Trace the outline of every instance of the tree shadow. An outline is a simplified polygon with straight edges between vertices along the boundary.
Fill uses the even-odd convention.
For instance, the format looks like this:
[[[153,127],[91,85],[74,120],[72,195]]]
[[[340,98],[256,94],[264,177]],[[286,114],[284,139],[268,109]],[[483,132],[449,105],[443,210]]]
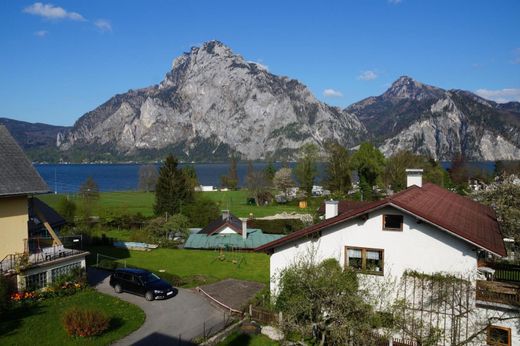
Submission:
[[[0,336],[7,336],[16,334],[24,319],[31,316],[43,313],[42,308],[39,304],[36,303],[32,304],[26,304],[13,307],[0,316]]]
[[[184,346],[194,346],[198,344],[188,340],[183,340],[181,336],[177,337],[173,337],[159,333],[155,332],[132,344],[135,346],[149,346],[147,345],[154,346],[161,345]]]
[[[233,338],[227,345],[230,346],[240,346],[249,345],[249,342],[250,344],[252,338],[251,335],[243,333],[242,333]]]

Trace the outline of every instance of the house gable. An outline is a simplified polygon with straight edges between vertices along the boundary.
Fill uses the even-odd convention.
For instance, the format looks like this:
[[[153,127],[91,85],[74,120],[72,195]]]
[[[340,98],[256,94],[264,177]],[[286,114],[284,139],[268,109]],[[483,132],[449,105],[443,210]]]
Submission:
[[[473,274],[477,267],[477,254],[473,245],[446,232],[440,232],[436,227],[418,220],[414,215],[400,210],[392,206],[384,206],[368,213],[367,218],[358,217],[349,219],[322,230],[319,237],[303,237],[276,247],[271,256],[270,264],[271,276],[276,277],[283,269],[292,264],[300,258],[313,254],[318,262],[327,258],[336,258],[342,265],[346,265],[346,248],[381,250],[384,254],[384,269],[380,274],[384,272],[385,276],[399,277],[407,270],[415,270],[426,273],[447,272],[465,274]],[[403,225],[401,231],[389,231],[383,229],[383,216],[388,215],[403,215]],[[276,293],[277,283],[274,279],[271,288]]]

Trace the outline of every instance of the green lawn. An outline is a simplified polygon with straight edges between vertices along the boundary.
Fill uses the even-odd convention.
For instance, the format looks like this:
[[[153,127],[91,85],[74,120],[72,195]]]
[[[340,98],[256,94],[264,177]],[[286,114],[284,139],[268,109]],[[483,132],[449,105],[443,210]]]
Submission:
[[[136,306],[89,289],[66,297],[49,299],[30,307],[18,308],[7,313],[0,321],[0,344],[5,345],[107,345],[129,334],[141,326],[145,318],[144,312]],[[108,315],[112,317],[110,329],[100,336],[88,339],[82,338],[71,338],[66,334],[61,321],[63,312],[73,306],[80,306],[104,310]]]
[[[140,251],[132,251],[106,246],[98,246],[89,248],[91,254],[88,259],[90,264],[95,264],[97,253],[119,258],[126,261],[126,265],[130,267],[138,267],[150,270],[161,276],[161,270],[168,274],[178,275],[186,282],[183,286],[190,287],[201,284],[210,283],[229,278],[261,282],[267,284],[269,283],[269,257],[264,253],[223,252],[224,260],[219,259],[219,252],[207,250],[164,249],[160,248],[148,252]]]
[[[197,192],[205,197],[215,201],[219,206],[220,209],[228,209],[234,214],[239,217],[248,217],[251,213],[255,217],[262,217],[284,212],[312,213],[322,200],[314,197],[309,200],[309,208],[301,209],[298,206],[298,201],[294,201],[288,204],[279,204],[275,203],[265,206],[247,205],[248,190],[239,190],[237,191],[231,191]],[[128,191],[130,192],[109,192],[99,193],[101,194],[93,213],[103,217],[111,215],[134,214],[139,212],[146,216],[153,216],[153,206],[155,197],[154,193],[146,192]],[[54,195],[50,194],[37,196],[56,209],[63,195]],[[73,195],[69,196],[75,201],[80,208],[81,200]]]
[[[140,213],[146,216],[153,216],[153,206],[155,197],[154,193],[133,191],[126,192],[106,192],[100,193],[100,198],[97,202],[93,213],[102,216],[112,215],[133,214]],[[37,196],[55,209],[58,205],[60,199],[64,197],[64,195],[57,194],[59,195],[48,194]],[[81,206],[81,199],[74,195],[69,195],[69,198],[73,199],[80,208]]]
[[[275,346],[280,345],[279,343],[270,339],[264,335],[253,335],[243,334],[235,332],[222,341],[216,346]]]

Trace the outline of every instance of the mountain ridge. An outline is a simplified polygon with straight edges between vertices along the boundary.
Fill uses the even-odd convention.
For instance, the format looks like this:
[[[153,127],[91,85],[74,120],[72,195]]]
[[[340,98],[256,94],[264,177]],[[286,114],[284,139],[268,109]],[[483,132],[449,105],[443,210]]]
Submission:
[[[363,141],[372,140],[387,156],[404,149],[442,160],[449,160],[458,152],[472,160],[520,159],[520,102],[500,104],[482,98],[468,91],[455,89],[447,90],[419,82],[408,76],[401,76],[381,95],[368,97],[343,109],[331,106],[316,99],[307,87],[296,79],[272,74],[261,65],[246,60],[219,41],[209,41],[174,59],[171,69],[158,84],[115,95],[98,107],[80,117],[71,128],[65,128],[56,135],[57,155],[66,161],[97,160],[119,161],[160,159],[169,151],[186,161],[226,160],[232,152],[244,159],[294,159],[302,145],[312,142],[322,148],[328,140],[333,140],[351,149]]]

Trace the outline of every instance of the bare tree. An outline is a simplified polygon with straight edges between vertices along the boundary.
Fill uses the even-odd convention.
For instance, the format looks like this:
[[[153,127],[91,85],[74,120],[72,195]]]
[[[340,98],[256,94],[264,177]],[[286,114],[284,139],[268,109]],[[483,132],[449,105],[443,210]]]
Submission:
[[[139,187],[138,185],[139,190],[148,192],[151,191],[155,191],[155,187],[159,176],[157,168],[151,164],[146,165],[142,165],[139,170]]]
[[[287,197],[287,189],[294,186],[294,182],[292,178],[292,170],[289,168],[282,168],[276,172],[273,179],[273,183],[278,190],[282,191]]]

